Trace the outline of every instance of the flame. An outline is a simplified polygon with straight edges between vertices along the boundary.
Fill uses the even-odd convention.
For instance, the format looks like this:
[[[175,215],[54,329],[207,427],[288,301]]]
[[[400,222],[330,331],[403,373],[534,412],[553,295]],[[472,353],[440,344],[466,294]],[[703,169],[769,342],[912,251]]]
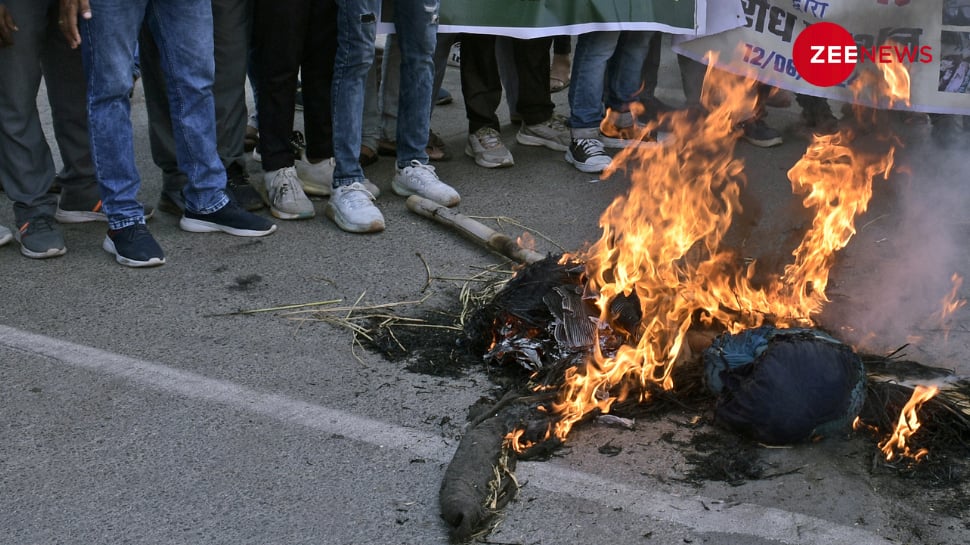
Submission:
[[[941,326],[944,332],[944,340],[948,340],[950,328],[948,321],[949,317],[953,315],[956,311],[966,305],[967,301],[964,299],[958,299],[957,296],[958,291],[962,285],[963,278],[955,273],[951,277],[951,282],[952,286],[950,292],[942,299],[942,307],[940,315]]]
[[[886,455],[886,460],[891,462],[897,455],[918,461],[928,454],[928,450],[924,448],[912,452],[906,441],[922,426],[917,414],[923,403],[934,397],[938,392],[938,388],[934,386],[916,386],[910,399],[902,409],[899,416],[896,428],[889,438],[877,445]]]
[[[608,412],[613,404],[634,395],[647,400],[651,387],[673,389],[671,372],[685,344],[687,330],[698,321],[734,332],[769,321],[778,326],[810,326],[826,301],[825,291],[835,255],[855,234],[854,218],[866,211],[872,192],[872,181],[878,174],[887,177],[893,164],[894,146],[870,152],[855,151],[850,128],[834,135],[816,136],[801,159],[788,173],[794,193],[802,195],[802,205],[816,213],[814,220],[784,271],[754,285],[755,266],[721,245],[734,217],[743,212],[740,195],[746,181],[743,162],[735,156],[739,122],[750,118],[757,105],[756,81],[709,68],[702,96],[707,115],[686,111],[669,113],[662,121],[672,132],[662,145],[630,147],[618,154],[607,176],[616,170],[626,170],[633,184],[627,194],[616,198],[600,217],[601,237],[585,251],[562,259],[585,261],[589,288],[600,311],[601,336],[623,331],[623,344],[605,351],[600,339],[586,364],[569,369],[552,411],[557,417],[549,433],[564,440],[574,424],[593,411]],[[908,73],[895,67],[883,78],[857,77],[858,92],[872,88],[883,97],[908,92]],[[618,298],[638,301],[642,318],[635,331],[626,331],[612,320],[611,305]],[[644,127],[645,131],[657,130],[657,122]]]

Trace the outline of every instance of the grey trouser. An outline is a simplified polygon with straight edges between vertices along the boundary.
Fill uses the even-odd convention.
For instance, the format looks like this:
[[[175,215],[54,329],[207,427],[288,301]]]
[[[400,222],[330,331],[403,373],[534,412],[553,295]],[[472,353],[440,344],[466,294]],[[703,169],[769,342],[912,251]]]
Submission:
[[[58,0],[3,0],[19,29],[14,35],[14,46],[0,48],[0,166],[0,184],[14,204],[15,218],[18,226],[41,214],[54,215],[57,195],[47,194],[55,178],[65,188],[88,186],[96,183],[88,136],[85,80],[80,50],[70,50],[57,25]],[[53,121],[53,129],[64,166],[60,172],[56,172],[50,148],[43,131],[37,106],[37,97],[42,76],[45,80]]]
[[[215,70],[213,92],[215,105],[217,150],[224,167],[237,162],[245,167],[244,142],[247,117],[245,85],[253,7],[253,0],[212,0]],[[165,190],[180,189],[186,182],[186,175],[179,170],[177,160],[164,74],[160,67],[158,50],[146,26],[142,31],[139,41],[143,83],[149,120],[149,134],[153,160],[163,173],[163,186]]]

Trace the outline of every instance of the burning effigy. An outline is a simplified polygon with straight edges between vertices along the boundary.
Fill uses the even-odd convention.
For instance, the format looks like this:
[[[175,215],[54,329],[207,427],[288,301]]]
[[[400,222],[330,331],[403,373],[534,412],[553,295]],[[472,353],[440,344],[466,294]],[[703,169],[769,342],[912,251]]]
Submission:
[[[440,489],[441,514],[459,541],[474,535],[515,494],[514,463],[560,446],[578,423],[607,415],[621,402],[647,403],[673,390],[704,387],[718,424],[764,444],[792,444],[866,428],[886,437],[879,445],[888,458],[915,460],[926,454],[908,443],[919,426],[917,408],[934,400],[939,421],[947,420],[965,448],[970,437],[970,412],[957,395],[942,400],[933,390],[888,377],[896,371],[889,358],[867,358],[818,327],[815,320],[827,301],[826,290],[836,255],[856,233],[855,219],[868,208],[875,180],[889,177],[898,143],[890,134],[858,139],[870,120],[857,118],[832,134],[814,136],[804,155],[788,172],[791,188],[814,218],[782,271],[764,270],[724,242],[734,219],[743,213],[744,164],[735,154],[739,124],[755,109],[754,81],[709,71],[702,96],[705,112],[672,112],[659,120],[671,132],[662,144],[625,148],[605,175],[622,174],[632,182],[629,191],[616,199],[601,216],[602,235],[595,243],[576,253],[546,257],[521,249],[508,237],[472,234],[500,253],[528,263],[465,323],[465,336],[489,365],[516,365],[530,374],[523,388],[506,396],[471,422]],[[863,72],[854,82],[857,93],[874,93],[866,103],[892,104],[908,97],[908,75],[902,65],[879,65],[884,72]],[[970,384],[956,379],[949,387],[966,398]],[[656,131],[658,123],[645,126],[644,132]],[[459,225],[451,211],[448,222]]]

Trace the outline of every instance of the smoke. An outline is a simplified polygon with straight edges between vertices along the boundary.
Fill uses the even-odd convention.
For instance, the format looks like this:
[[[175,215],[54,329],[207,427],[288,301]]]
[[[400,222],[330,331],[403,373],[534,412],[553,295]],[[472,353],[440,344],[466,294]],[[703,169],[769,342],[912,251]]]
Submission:
[[[936,146],[929,137],[929,127],[922,127],[922,134],[906,137],[912,147],[897,154],[897,168],[889,180],[875,179],[870,211],[858,220],[856,236],[846,249],[833,275],[834,286],[829,289],[830,302],[819,321],[860,350],[875,353],[888,353],[909,342],[907,357],[953,368],[946,353],[955,349],[953,343],[963,343],[960,323],[968,318],[966,307],[943,320],[943,301],[952,290],[954,273],[964,276],[968,265],[966,242],[970,221],[967,179],[968,163],[964,144],[958,151],[948,151]],[[957,298],[968,298],[967,289],[960,288]]]

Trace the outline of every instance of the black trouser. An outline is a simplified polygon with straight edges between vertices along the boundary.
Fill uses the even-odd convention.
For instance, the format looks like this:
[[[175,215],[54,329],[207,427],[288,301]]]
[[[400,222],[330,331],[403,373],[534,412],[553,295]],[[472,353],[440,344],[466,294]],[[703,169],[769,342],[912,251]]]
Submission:
[[[258,93],[257,109],[263,170],[268,172],[293,165],[294,158],[289,140],[293,129],[297,77],[302,83],[307,157],[313,159],[333,157],[331,94],[334,61],[337,47],[337,32],[336,5],[333,0],[256,0],[254,18],[253,55]]]
[[[496,111],[501,101],[502,89],[495,53],[495,35],[462,34],[460,38],[461,46],[461,59],[460,64],[462,89],[469,126],[469,134],[483,127],[489,127],[500,131],[500,126]],[[549,89],[550,67],[550,50],[552,36],[528,40],[512,39],[513,55],[519,83],[518,88],[517,110],[524,124],[529,125],[541,123],[551,118],[554,108]]]

